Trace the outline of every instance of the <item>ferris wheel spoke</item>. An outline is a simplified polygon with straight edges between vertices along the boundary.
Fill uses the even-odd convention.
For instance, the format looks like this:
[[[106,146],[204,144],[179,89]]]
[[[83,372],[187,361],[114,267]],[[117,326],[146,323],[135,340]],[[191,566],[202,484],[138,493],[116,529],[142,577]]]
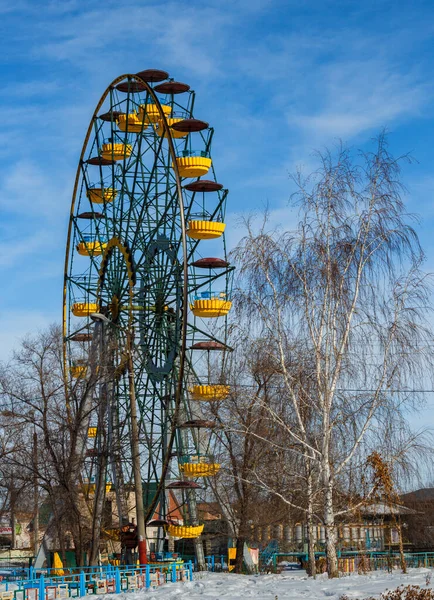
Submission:
[[[150,191],[150,187],[152,179],[153,175],[154,176],[157,163],[158,159],[158,152],[161,151],[162,141],[163,143],[163,138],[161,138],[161,140],[158,145],[158,148],[156,152],[155,157],[153,164],[152,169],[150,173],[149,182],[145,191],[145,197]],[[142,220],[144,212],[144,205],[139,212],[138,219],[139,223]],[[135,232],[133,239],[133,247],[137,236],[137,232]]]

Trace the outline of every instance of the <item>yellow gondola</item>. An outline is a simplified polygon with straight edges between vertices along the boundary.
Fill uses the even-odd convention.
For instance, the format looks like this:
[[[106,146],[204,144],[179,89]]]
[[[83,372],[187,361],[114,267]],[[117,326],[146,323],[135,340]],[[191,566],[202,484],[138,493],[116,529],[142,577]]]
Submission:
[[[194,303],[190,305],[192,311],[195,316],[205,318],[214,318],[227,315],[232,307],[232,302],[224,299],[218,298],[212,298],[208,299],[198,299],[194,300]]]
[[[230,392],[230,386],[218,384],[214,385],[197,385],[193,386],[190,390],[190,395],[193,400],[206,401],[221,400],[227,398]]]
[[[156,104],[140,104],[139,117],[141,119],[143,119],[143,114],[145,114],[145,119],[149,120],[150,122],[157,123],[161,117],[160,112]],[[172,110],[171,106],[163,104],[160,104],[161,108],[163,112],[166,117],[171,114]]]
[[[223,233],[227,224],[215,221],[189,221],[187,231],[187,236],[193,239],[214,239],[220,237]]]
[[[74,302],[71,307],[71,311],[75,317],[87,317],[94,313],[99,312],[99,305],[95,303],[79,302]]]
[[[77,365],[73,365],[69,368],[69,372],[70,372],[72,378],[77,379],[75,378],[79,378],[81,379],[85,377],[87,372],[87,366],[78,364]]]
[[[99,240],[90,241],[80,242],[76,247],[78,253],[83,256],[98,256],[102,254],[107,246],[107,243],[98,241]]]
[[[197,538],[201,535],[205,525],[192,526],[182,525],[176,525],[170,524],[166,526],[166,530],[170,536],[175,537],[189,539]]]
[[[178,118],[167,118],[167,122],[169,126],[171,133],[171,137],[176,138],[181,138],[187,136],[189,132],[183,131],[178,131],[171,128],[172,125],[183,120],[184,119]],[[163,121],[159,120],[155,126],[156,133],[161,137],[168,137],[164,129]]]
[[[101,155],[103,159],[118,161],[123,160],[131,155],[132,151],[132,146],[128,144],[116,143],[104,143],[101,147]]]
[[[99,204],[110,203],[116,198],[117,194],[117,190],[110,188],[89,188],[86,194],[89,199],[92,203]]]
[[[212,163],[212,159],[207,157],[199,156],[187,156],[183,157],[176,157],[177,164],[180,177],[191,178],[200,177],[208,173]]]
[[[96,438],[97,432],[97,427],[89,427],[88,430],[87,437],[90,438]]]
[[[82,488],[84,492],[90,493],[94,493],[96,490],[96,482],[91,480],[84,480],[82,484]],[[112,490],[112,483],[110,482],[106,482],[105,487],[105,492],[108,493]]]
[[[220,469],[221,465],[217,463],[197,462],[188,462],[179,464],[179,468],[181,473],[183,473],[185,477],[190,477],[194,478],[199,477],[211,477],[217,475]]]
[[[141,116],[134,112],[128,114],[122,113],[118,115],[117,122],[118,126],[121,131],[127,131],[133,133],[140,133],[142,130],[142,122],[143,124],[143,130],[147,129],[148,123],[142,120]]]

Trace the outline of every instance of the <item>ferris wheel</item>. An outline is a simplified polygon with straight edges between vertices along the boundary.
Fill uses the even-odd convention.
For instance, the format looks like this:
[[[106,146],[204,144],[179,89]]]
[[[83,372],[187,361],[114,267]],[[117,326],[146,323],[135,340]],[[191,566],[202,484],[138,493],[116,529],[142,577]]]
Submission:
[[[204,526],[199,522],[196,507],[196,493],[221,467],[211,453],[213,424],[207,417],[207,403],[223,400],[230,392],[223,376],[226,346],[226,318],[231,308],[231,267],[227,260],[224,234],[227,191],[216,179],[211,150],[213,128],[194,116],[195,94],[188,85],[169,78],[166,72],[153,69],[120,76],[109,85],[98,103],[87,132],[80,157],[72,200],[66,252],[63,304],[65,377],[68,398],[79,398],[87,440],[82,442],[81,486],[94,516],[95,528],[101,527],[101,507],[106,493],[116,492],[120,524],[128,518],[128,490],[135,489],[140,563],[146,562],[146,524],[155,538],[193,538],[198,540]],[[183,510],[183,521],[172,519],[169,496],[174,494]]]

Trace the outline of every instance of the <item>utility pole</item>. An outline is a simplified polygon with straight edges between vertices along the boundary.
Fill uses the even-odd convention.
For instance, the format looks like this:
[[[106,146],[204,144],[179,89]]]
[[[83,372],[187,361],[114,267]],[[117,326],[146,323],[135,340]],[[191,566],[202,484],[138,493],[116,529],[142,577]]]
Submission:
[[[196,491],[197,490],[191,489],[187,491],[187,499],[189,523],[194,526],[199,525],[199,517],[197,508]],[[197,562],[198,570],[202,571],[206,570],[205,556],[202,537],[198,537],[194,538],[194,545]],[[181,433],[184,448],[188,448],[188,442],[185,431]],[[197,439],[199,452],[202,445],[198,429],[198,435]],[[184,419],[186,416],[184,413]]]
[[[35,426],[33,436],[33,472],[34,494],[34,508],[33,531],[33,544],[34,556],[36,557],[39,547],[39,497],[38,474],[38,444],[36,428]]]
[[[11,544],[11,548],[14,549],[16,548],[16,519],[15,508],[17,495],[14,486],[13,480],[11,480],[11,499],[10,503],[11,509],[11,523],[12,527]]]
[[[199,525],[199,521],[197,508],[196,495],[196,491],[193,489],[187,491],[189,516],[191,524],[195,526]],[[200,571],[206,570],[205,556],[202,538],[200,536],[195,538],[194,539],[194,543],[195,551],[198,567]]]
[[[130,330],[127,335],[128,353],[128,369],[129,391],[131,422],[131,449],[134,479],[136,507],[139,562],[141,565],[147,563],[147,555],[146,528],[144,518],[144,511],[143,494],[140,461],[139,436],[137,417],[137,407],[135,390],[134,369],[132,354],[132,333]]]
[[[106,420],[108,397],[108,389],[112,373],[109,372],[108,364],[110,360],[112,352],[110,346],[108,351],[109,359],[106,358],[107,339],[105,322],[101,321],[100,328],[99,365],[102,375],[102,379],[99,386],[99,396],[98,419],[97,428],[99,432],[98,439],[98,464],[96,476],[96,486],[93,506],[91,544],[89,562],[92,567],[100,563],[100,540],[103,517],[104,505],[106,494],[106,479],[108,448],[108,440],[106,428]]]

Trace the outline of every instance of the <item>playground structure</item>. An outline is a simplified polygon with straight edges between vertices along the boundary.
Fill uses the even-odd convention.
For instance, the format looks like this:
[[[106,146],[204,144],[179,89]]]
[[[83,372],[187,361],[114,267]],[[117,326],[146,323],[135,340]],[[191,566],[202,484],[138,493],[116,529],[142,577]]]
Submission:
[[[206,563],[200,537],[203,527],[197,516],[196,495],[220,469],[218,458],[213,456],[212,422],[207,419],[207,403],[222,401],[230,392],[225,383],[226,317],[231,308],[231,268],[226,256],[224,219],[227,191],[216,179],[211,149],[213,129],[194,116],[195,94],[187,84],[171,80],[166,72],[152,69],[140,73],[122,75],[112,82],[101,97],[88,128],[79,161],[72,200],[66,252],[63,303],[65,388],[69,407],[78,395],[82,400],[84,418],[80,421],[77,476],[91,523],[94,546],[90,558],[97,559],[106,494],[115,494],[117,510],[117,529],[103,532],[117,543],[133,517],[137,519],[137,538],[140,564],[147,564],[149,552],[163,552],[168,536],[194,538],[197,561],[203,569]],[[168,491],[176,495],[183,519],[173,515],[168,500]],[[133,489],[134,507],[129,501]]]

